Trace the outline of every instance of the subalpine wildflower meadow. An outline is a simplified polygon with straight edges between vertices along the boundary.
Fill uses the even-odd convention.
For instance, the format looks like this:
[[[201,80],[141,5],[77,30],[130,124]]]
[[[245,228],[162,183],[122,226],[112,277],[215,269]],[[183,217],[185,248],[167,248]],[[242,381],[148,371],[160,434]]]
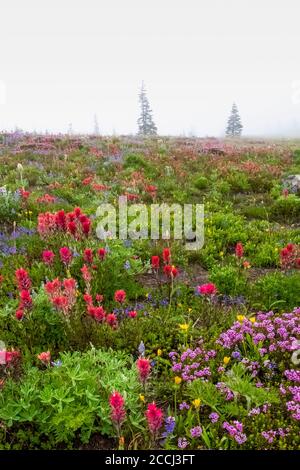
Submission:
[[[300,391],[299,349],[300,317],[300,181],[290,176],[300,174],[300,142],[235,139],[163,138],[27,135],[15,133],[0,136],[0,447],[4,449],[281,449],[299,449]],[[185,250],[185,239],[136,240],[97,236],[97,208],[104,203],[117,204],[119,196],[126,196],[129,204],[204,204],[204,246],[197,250]]]

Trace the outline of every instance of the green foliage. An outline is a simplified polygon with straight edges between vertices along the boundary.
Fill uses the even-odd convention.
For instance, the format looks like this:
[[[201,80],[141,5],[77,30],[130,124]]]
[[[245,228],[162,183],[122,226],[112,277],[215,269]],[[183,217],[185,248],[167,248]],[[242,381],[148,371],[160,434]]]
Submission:
[[[10,223],[10,224],[17,220],[19,212],[21,207],[21,202],[20,197],[16,193],[11,191],[5,187],[0,188],[0,219],[2,224],[6,224]]]
[[[271,208],[271,214],[273,218],[281,223],[290,223],[297,222],[300,217],[300,198],[294,194],[290,194],[286,197],[282,196],[277,199],[273,204]]]
[[[207,188],[208,186],[208,179],[204,176],[200,176],[202,175],[198,176],[197,176],[194,181],[194,185],[197,189],[202,190]]]
[[[210,276],[210,280],[217,285],[219,290],[222,294],[226,294],[234,296],[242,294],[245,292],[247,280],[242,273],[241,270],[233,266],[227,265],[229,266],[219,267],[217,266],[212,269]]]
[[[266,310],[270,310],[271,308],[282,309],[291,309],[296,305],[300,305],[300,277],[298,273],[286,275],[280,272],[274,272],[276,273],[267,274],[258,279],[251,288],[250,293],[251,299],[255,308]]]
[[[124,164],[124,168],[133,168],[136,170],[144,169],[148,166],[147,162],[143,156],[144,155],[134,154],[128,154],[125,159]]]
[[[101,351],[92,349],[84,354],[76,353],[62,353],[59,357],[61,365],[39,369],[30,365],[25,369],[21,384],[11,380],[7,381],[0,397],[0,418],[11,434],[17,434],[20,429],[29,426],[33,433],[38,433],[52,445],[60,443],[71,443],[77,435],[82,442],[88,442],[92,433],[98,432],[104,435],[113,437],[115,433],[110,417],[109,396],[113,391],[117,390],[124,396],[128,415],[128,421],[127,432],[134,433],[141,429],[143,418],[137,398],[139,390],[136,370],[128,360],[124,354],[111,351]],[[30,443],[30,432],[22,437],[24,448]]]
[[[236,398],[241,398],[246,400],[246,406],[248,411],[253,407],[257,407],[262,405],[266,403],[272,404],[273,403],[279,403],[278,393],[274,390],[256,387],[254,383],[253,384],[253,379],[247,371],[244,365],[240,363],[235,363],[232,367],[227,373],[223,379],[224,382],[228,387],[234,394]]]

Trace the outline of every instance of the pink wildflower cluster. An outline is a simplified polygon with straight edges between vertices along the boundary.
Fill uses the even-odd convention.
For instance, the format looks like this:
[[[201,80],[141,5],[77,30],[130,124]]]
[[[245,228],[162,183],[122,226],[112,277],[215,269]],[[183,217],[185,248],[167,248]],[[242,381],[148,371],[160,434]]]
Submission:
[[[47,213],[40,213],[38,216],[38,225],[37,229],[39,234],[41,238],[48,238],[57,233],[69,234],[77,240],[89,235],[91,230],[91,220],[82,212],[81,208],[77,207],[71,212],[67,213],[63,210],[53,213],[45,212]]]
[[[216,389],[226,397],[224,398],[228,401],[230,401],[234,399],[234,394],[224,382],[218,382],[216,385]]]
[[[237,443],[241,445],[247,441],[247,437],[245,433],[243,433],[243,424],[238,421],[233,421],[233,424],[227,423],[229,422],[224,422],[222,427],[228,432],[230,436],[234,438]]]
[[[245,317],[242,321],[236,321],[230,329],[222,333],[216,343],[226,348],[230,349],[243,343],[248,336],[252,337],[253,343],[259,347],[260,356],[263,356],[268,353],[278,352],[293,351],[297,349],[296,340],[300,333],[300,308],[296,308],[290,313],[286,313],[277,316],[273,312],[263,313],[259,313],[256,317],[256,321],[253,323]]]
[[[289,428],[283,429],[284,428],[279,428],[276,430],[272,430],[264,431],[261,433],[262,437],[264,437],[269,444],[272,444],[276,437],[283,438],[287,436],[289,434],[290,430]]]
[[[56,200],[57,199],[53,196],[46,193],[42,196],[38,198],[37,197],[37,202],[40,203],[50,204],[55,202]]]
[[[186,382],[190,382],[198,378],[207,378],[211,376],[211,372],[210,368],[208,364],[210,360],[216,356],[216,351],[214,350],[205,351],[202,345],[203,341],[200,341],[198,347],[194,349],[189,348],[180,355],[176,352],[169,353],[172,363],[172,371],[177,374],[181,374],[181,378]]]
[[[286,406],[287,410],[291,413],[292,418],[300,422],[300,385],[296,385],[292,384],[285,388],[281,385],[280,391],[282,395],[286,395],[286,396],[289,401],[286,402]],[[300,371],[293,369],[291,370],[285,370],[284,375],[289,382],[300,384]]]
[[[50,301],[55,308],[66,316],[70,315],[72,308],[76,302],[76,281],[72,278],[64,279],[62,282],[57,278],[52,281],[47,282],[44,287]]]

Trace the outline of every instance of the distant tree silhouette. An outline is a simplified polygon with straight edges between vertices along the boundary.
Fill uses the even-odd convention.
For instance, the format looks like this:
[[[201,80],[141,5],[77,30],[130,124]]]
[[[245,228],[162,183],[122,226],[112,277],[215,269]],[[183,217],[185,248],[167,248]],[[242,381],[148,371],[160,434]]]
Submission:
[[[137,122],[138,122],[138,134],[143,135],[157,135],[157,128],[153,120],[152,113],[146,93],[144,82],[142,82],[142,86],[139,95],[139,100],[141,109],[141,113],[139,118]]]
[[[100,130],[97,116],[95,113],[94,118],[94,135],[98,135],[96,136],[100,135]]]
[[[228,121],[226,131],[226,136],[234,137],[235,136],[240,136],[242,132],[243,126],[241,122],[241,119],[239,114],[238,109],[235,103],[233,103],[230,115],[228,119]]]

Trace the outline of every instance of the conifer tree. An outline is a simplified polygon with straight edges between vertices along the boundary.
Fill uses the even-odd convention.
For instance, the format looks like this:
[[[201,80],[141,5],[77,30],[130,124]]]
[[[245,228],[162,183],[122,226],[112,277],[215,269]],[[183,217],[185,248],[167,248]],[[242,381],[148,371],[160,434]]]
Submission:
[[[100,130],[97,116],[95,113],[94,118],[94,135],[99,136],[100,134]]]
[[[147,135],[157,135],[157,128],[153,120],[152,113],[146,93],[145,87],[144,86],[144,82],[142,82],[142,86],[139,95],[139,100],[141,109],[141,113],[138,122],[138,134],[146,136]]]
[[[226,136],[234,137],[236,136],[240,136],[242,132],[243,126],[241,122],[241,119],[239,114],[238,109],[235,103],[233,103],[230,116],[229,115],[226,131]]]

